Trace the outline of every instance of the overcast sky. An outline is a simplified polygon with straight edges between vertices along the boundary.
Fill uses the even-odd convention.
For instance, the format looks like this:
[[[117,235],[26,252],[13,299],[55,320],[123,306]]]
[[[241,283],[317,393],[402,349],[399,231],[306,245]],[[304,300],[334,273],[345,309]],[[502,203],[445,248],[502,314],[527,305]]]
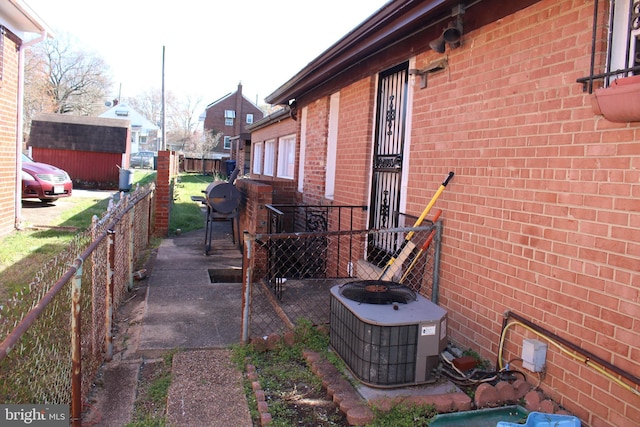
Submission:
[[[187,95],[201,96],[205,105],[235,90],[241,81],[244,95],[258,104],[328,48],[384,5],[388,0],[324,0],[319,2],[300,0],[191,0],[172,1],[144,0],[112,0],[108,1],[84,0],[24,0],[46,24],[57,32],[66,32],[77,38],[86,50],[94,51],[109,64],[114,83],[113,96],[130,97],[150,89],[160,89],[162,84],[162,54],[165,46],[165,87],[180,96]]]

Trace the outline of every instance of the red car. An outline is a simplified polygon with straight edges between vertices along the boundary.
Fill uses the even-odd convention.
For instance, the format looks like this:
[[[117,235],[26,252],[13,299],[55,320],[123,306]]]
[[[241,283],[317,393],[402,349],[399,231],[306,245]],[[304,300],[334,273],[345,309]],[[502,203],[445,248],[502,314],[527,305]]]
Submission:
[[[57,200],[61,197],[67,197],[72,195],[72,182],[69,176],[65,171],[54,166],[42,163],[36,162],[24,154],[22,156],[22,199],[39,199],[44,202],[53,202]]]

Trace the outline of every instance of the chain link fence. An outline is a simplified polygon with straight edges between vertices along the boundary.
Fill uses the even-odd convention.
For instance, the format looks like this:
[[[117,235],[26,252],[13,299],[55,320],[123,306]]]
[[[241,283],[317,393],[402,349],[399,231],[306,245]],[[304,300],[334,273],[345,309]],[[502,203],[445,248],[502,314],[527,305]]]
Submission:
[[[120,201],[112,200],[106,213],[100,218],[95,218],[90,228],[75,237],[65,250],[43,267],[25,290],[15,295],[0,307],[0,391],[0,403],[68,404],[85,401],[100,365],[111,357],[110,348],[112,315],[132,285],[134,269],[139,256],[148,245],[151,231],[155,185],[150,184],[127,194],[120,193]],[[73,384],[75,367],[81,367],[80,390],[75,390]],[[81,347],[79,361],[74,355],[77,345]],[[74,334],[79,335],[79,343],[74,344]],[[79,318],[72,315],[80,308]]]
[[[301,319],[308,320],[317,325],[328,324],[330,315],[330,289],[334,286],[353,282],[370,280],[379,283],[401,284],[435,302],[437,298],[439,253],[442,224],[426,221],[420,227],[402,227],[379,230],[354,230],[349,228],[354,222],[350,218],[356,211],[341,214],[342,218],[336,222],[338,213],[327,210],[323,220],[316,215],[307,215],[272,218],[272,229],[280,232],[266,234],[246,235],[245,242],[250,281],[248,285],[248,317],[244,320],[248,328],[245,338],[263,337],[273,333],[280,334],[293,327]],[[309,229],[300,217],[313,217],[312,231],[287,232],[282,230]],[[284,208],[276,207],[277,214],[287,216]],[[343,230],[325,231],[333,225]]]

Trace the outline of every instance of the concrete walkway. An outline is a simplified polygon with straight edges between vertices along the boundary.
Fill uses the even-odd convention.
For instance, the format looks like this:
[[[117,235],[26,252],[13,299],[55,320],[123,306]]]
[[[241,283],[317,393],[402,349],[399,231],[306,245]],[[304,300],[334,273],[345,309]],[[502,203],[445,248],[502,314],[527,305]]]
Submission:
[[[139,296],[139,302],[126,309],[115,344],[116,352],[112,361],[104,365],[102,386],[98,388],[90,413],[85,414],[85,422],[100,426],[120,426],[132,421],[137,381],[142,369],[173,350],[172,381],[168,393],[167,420],[170,425],[189,426],[252,427],[252,422],[242,384],[242,374],[231,364],[228,346],[241,341],[242,283],[212,283],[208,271],[241,271],[242,255],[237,245],[232,242],[230,222],[214,223],[212,246],[207,257],[204,250],[204,229],[164,239],[158,249],[156,258],[149,263],[146,293]]]
[[[209,256],[204,255],[204,232],[199,231],[163,240],[159,248],[154,268],[149,281],[145,313],[138,352],[144,355],[153,355],[156,350],[183,349],[223,348],[231,344],[239,342],[241,337],[241,317],[242,283],[211,283],[209,270],[223,270],[234,269],[242,271],[242,255],[238,248],[232,243],[230,235],[223,234],[221,230],[228,222],[215,223],[218,230],[214,238]]]

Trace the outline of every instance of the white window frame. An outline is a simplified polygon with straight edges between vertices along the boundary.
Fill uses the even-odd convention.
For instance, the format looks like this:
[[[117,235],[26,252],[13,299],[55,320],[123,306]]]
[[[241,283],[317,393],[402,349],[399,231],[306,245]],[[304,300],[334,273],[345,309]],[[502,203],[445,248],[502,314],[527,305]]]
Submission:
[[[250,113],[249,112],[246,116],[246,123],[249,124],[253,124],[254,119],[254,115]]]
[[[267,176],[274,176],[275,158],[275,141],[276,140],[273,139],[265,141],[264,163],[263,168],[263,174]]]
[[[229,136],[224,136],[223,148],[226,150],[230,150],[231,148],[231,137]]]
[[[294,179],[296,148],[296,134],[279,137],[278,148],[277,178]]]
[[[234,124],[234,119],[232,118],[225,118],[225,126],[233,126]]]
[[[620,69],[625,69],[639,64],[634,64],[636,45],[639,41],[640,33],[640,28],[631,29],[629,19],[629,9],[630,5],[628,0],[615,0],[612,5],[612,32],[611,45],[609,49],[611,56],[611,62],[607,68],[613,72]],[[639,75],[640,71],[623,73],[609,77],[609,84],[618,78],[634,74]],[[634,1],[634,6],[640,5],[640,1]],[[629,45],[629,49],[627,52],[627,45]],[[627,56],[629,57],[628,63]]]
[[[258,142],[253,145],[252,152],[252,158],[253,156],[252,162],[253,166],[252,169],[252,173],[257,174],[262,174],[262,161],[264,146],[264,142]]]
[[[300,143],[299,154],[298,180],[297,185],[298,192],[302,193],[304,190],[305,164],[306,158],[306,138],[307,118],[307,114],[308,110],[306,106],[302,109],[301,118]]]
[[[337,155],[338,133],[339,111],[340,93],[336,92],[330,96],[329,113],[329,119],[327,141],[326,166],[325,169],[325,198],[333,200],[334,199],[336,175],[337,165],[336,167]]]
[[[234,110],[225,110],[224,112],[224,116],[225,118],[229,118],[234,119],[236,117],[235,112]]]

